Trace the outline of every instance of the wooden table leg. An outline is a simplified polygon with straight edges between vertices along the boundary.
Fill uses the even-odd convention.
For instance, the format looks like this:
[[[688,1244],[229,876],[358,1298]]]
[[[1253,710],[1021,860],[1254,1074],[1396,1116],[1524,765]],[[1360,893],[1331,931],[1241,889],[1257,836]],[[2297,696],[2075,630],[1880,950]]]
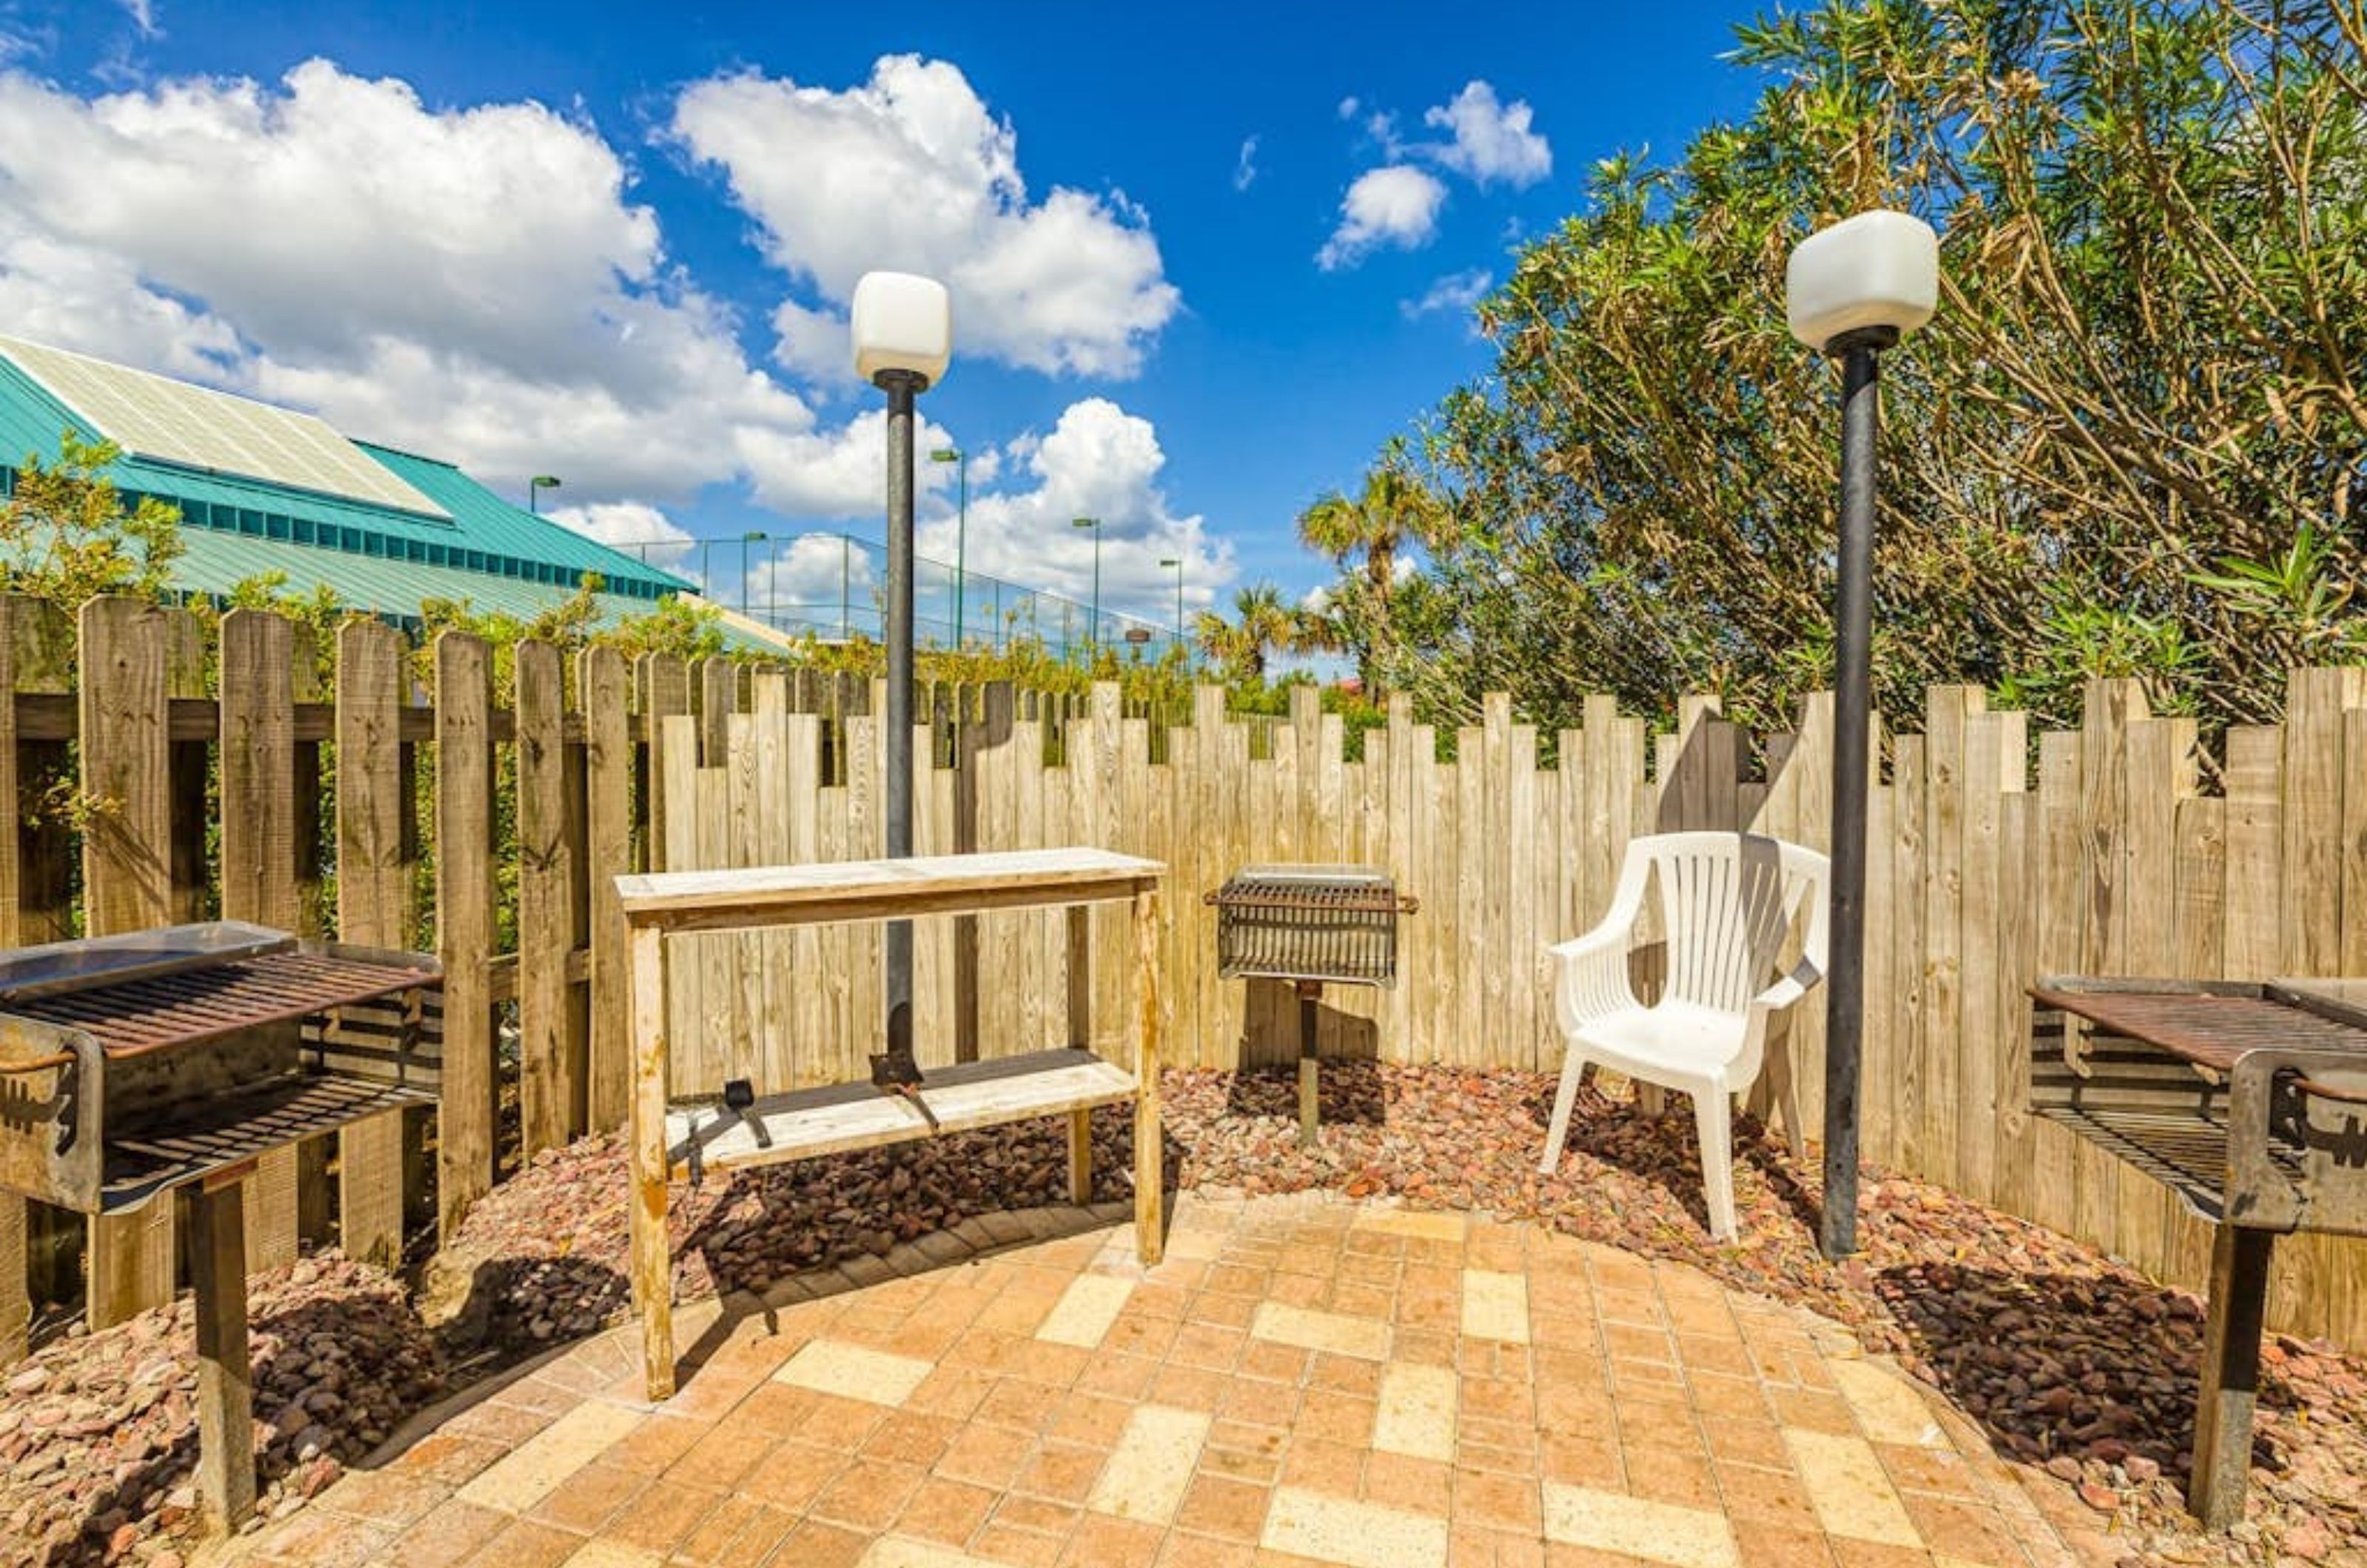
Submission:
[[[241,1180],[233,1179],[214,1185],[201,1185],[189,1190],[185,1246],[195,1293],[198,1435],[198,1499],[208,1529],[225,1534],[236,1529],[252,1510],[256,1492],[252,1430],[252,1379],[248,1348],[244,1219]]]
[[[1070,1113],[1068,1134],[1069,1197],[1071,1203],[1082,1207],[1092,1202],[1093,1162],[1091,1109],[1080,1109]]]
[[[668,1155],[665,1132],[668,1050],[665,1030],[664,934],[648,927],[631,932],[632,1086],[629,1105],[629,1149],[633,1190],[629,1217],[630,1286],[642,1327],[646,1397],[654,1402],[671,1397],[675,1386],[668,1226]]]
[[[2248,1482],[2269,1270],[2276,1234],[2272,1232],[2224,1224],[2216,1226],[2195,1427],[2189,1508],[2208,1529],[2224,1529],[2242,1519]]]
[[[1313,1149],[1319,1143],[1319,1063],[1317,1044],[1321,982],[1302,980],[1295,983],[1298,1004],[1299,1049],[1297,1069],[1298,1142],[1302,1148]]]
[[[1158,984],[1158,894],[1148,891],[1136,895],[1132,905],[1136,946],[1138,1035],[1136,1071],[1138,1081],[1135,1120],[1135,1201],[1138,1258],[1145,1267],[1156,1265],[1163,1258],[1163,1153],[1160,1116],[1160,1000]]]

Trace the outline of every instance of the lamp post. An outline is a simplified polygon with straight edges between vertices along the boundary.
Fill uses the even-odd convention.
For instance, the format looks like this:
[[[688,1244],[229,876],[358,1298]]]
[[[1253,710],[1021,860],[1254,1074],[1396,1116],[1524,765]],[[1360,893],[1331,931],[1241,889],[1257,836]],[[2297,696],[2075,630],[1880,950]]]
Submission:
[[[1078,517],[1072,520],[1072,527],[1092,529],[1093,540],[1093,564],[1091,616],[1089,624],[1089,648],[1097,655],[1099,644],[1102,523],[1098,517]]]
[[[1184,612],[1183,607],[1184,561],[1182,558],[1162,558],[1159,563],[1161,568],[1172,568],[1176,572],[1175,634],[1176,645],[1179,649],[1184,647]]]
[[[1790,331],[1805,346],[1842,360],[1841,490],[1835,619],[1836,674],[1829,956],[1826,985],[1828,1015],[1824,1186],[1819,1247],[1829,1259],[1855,1252],[1860,1066],[1863,1048],[1865,850],[1870,714],[1871,575],[1874,521],[1879,354],[1931,319],[1938,293],[1938,241],[1931,227],[1907,213],[1873,209],[1822,230],[1794,248],[1786,269],[1787,315]]]
[[[885,854],[891,859],[912,854],[914,485],[915,397],[941,379],[949,362],[951,321],[948,292],[940,282],[909,274],[872,271],[858,280],[850,309],[856,374],[886,392],[889,403],[887,443],[887,592],[885,604],[887,672],[884,821]],[[872,1081],[883,1089],[911,1094],[923,1077],[912,1055],[912,932],[909,920],[888,923],[883,948],[883,989],[886,1012],[886,1053],[872,1058]]]
[[[964,645],[964,607],[966,592],[966,571],[967,454],[958,447],[940,447],[930,454],[932,463],[955,463],[957,467],[957,557],[954,582],[953,648],[958,652]]]
[[[558,478],[548,474],[532,476],[528,487],[530,513],[538,513],[538,493],[545,490],[554,490],[561,487],[562,481]]]

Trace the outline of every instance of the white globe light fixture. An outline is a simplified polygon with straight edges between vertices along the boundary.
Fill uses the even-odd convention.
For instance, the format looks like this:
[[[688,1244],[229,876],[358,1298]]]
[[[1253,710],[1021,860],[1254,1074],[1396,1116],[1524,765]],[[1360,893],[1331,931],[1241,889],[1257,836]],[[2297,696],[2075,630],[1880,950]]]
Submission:
[[[1879,355],[1932,316],[1938,295],[1938,240],[1927,223],[1907,213],[1872,209],[1825,229],[1800,243],[1790,254],[1786,281],[1788,328],[1804,345],[1843,362],[1841,495],[1836,604],[1835,778],[1831,833],[1830,949],[1826,987],[1828,1015],[1824,1185],[1819,1247],[1834,1259],[1855,1251],[1860,1070],[1863,1051],[1865,849],[1870,713],[1871,576],[1874,516]]]
[[[855,372],[886,392],[889,401],[887,452],[887,586],[883,632],[888,663],[885,751],[884,853],[892,859],[912,854],[915,397],[942,379],[950,358],[951,312],[947,289],[934,279],[899,272],[871,272],[858,280],[850,307]],[[912,940],[910,921],[895,921],[888,925],[882,952],[887,1052],[871,1059],[872,1079],[881,1089],[912,1095],[923,1077],[912,1053]]]

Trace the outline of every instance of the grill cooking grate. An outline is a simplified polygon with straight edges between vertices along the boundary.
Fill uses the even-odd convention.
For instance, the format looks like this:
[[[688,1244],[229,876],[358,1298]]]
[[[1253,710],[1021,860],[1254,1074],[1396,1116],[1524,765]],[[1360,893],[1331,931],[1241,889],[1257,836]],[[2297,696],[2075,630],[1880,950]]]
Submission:
[[[227,1038],[261,1025],[291,1020],[378,998],[402,987],[436,985],[438,978],[432,971],[293,951],[216,965],[142,976],[0,1003],[0,1010],[84,1031],[112,1058]]]
[[[1394,985],[1398,916],[1419,908],[1414,898],[1399,895],[1387,874],[1365,867],[1246,867],[1206,899],[1218,910],[1217,945],[1220,976]]]

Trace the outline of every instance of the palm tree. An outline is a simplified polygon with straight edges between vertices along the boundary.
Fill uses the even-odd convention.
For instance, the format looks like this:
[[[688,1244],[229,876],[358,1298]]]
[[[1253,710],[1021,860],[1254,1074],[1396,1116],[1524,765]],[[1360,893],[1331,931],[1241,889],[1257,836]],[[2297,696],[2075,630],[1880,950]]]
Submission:
[[[1279,589],[1270,582],[1263,582],[1237,590],[1234,600],[1234,617],[1229,621],[1215,612],[1202,612],[1195,625],[1195,636],[1204,652],[1230,673],[1263,679],[1270,653],[1293,646],[1294,614],[1285,604]]]
[[[1347,575],[1338,598],[1365,601],[1365,615],[1342,615],[1342,624],[1367,623],[1356,647],[1360,680],[1368,696],[1376,696],[1372,667],[1375,644],[1386,637],[1389,626],[1389,605],[1396,585],[1398,558],[1407,543],[1434,540],[1447,515],[1443,502],[1411,468],[1402,440],[1392,440],[1378,464],[1368,470],[1354,500],[1337,491],[1321,498],[1300,514],[1296,523],[1302,544],[1328,558]]]

